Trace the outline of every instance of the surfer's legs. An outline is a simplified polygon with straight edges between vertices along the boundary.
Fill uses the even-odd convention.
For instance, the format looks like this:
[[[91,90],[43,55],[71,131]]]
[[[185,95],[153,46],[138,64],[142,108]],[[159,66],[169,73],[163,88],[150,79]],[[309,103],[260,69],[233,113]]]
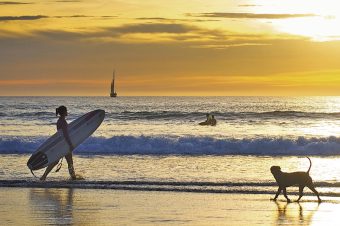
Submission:
[[[47,167],[44,173],[40,178],[41,181],[42,179],[42,181],[46,179],[46,178],[49,173],[54,167],[55,166],[58,164],[58,161],[57,161],[53,163]]]
[[[73,165],[73,160],[72,153],[70,153],[66,155],[65,158],[68,164],[68,167],[69,173],[72,179],[76,179],[76,176]]]

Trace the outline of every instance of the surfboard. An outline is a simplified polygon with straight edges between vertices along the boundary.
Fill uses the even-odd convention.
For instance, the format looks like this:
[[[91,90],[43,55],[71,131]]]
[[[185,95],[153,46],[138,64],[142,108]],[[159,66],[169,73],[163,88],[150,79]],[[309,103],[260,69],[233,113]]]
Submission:
[[[202,122],[200,122],[199,125],[211,125],[211,123],[206,121]]]
[[[37,170],[44,168],[57,161],[69,153],[70,148],[64,137],[62,130],[58,130],[58,131],[44,142],[32,155],[29,159],[27,163],[28,168],[32,171]],[[68,127],[69,136],[74,147],[76,147],[80,144],[94,132],[100,125],[104,119],[105,115],[105,110],[96,110],[88,113],[80,117],[69,124]]]
[[[199,125],[204,126],[216,126],[217,122],[216,119],[215,121],[207,122],[208,121],[200,122]]]

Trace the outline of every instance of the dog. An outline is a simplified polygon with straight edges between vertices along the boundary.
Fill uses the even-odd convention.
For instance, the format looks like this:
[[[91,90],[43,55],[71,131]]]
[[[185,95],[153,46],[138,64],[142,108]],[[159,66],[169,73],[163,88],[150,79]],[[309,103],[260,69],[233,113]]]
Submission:
[[[310,163],[310,164],[309,168],[307,172],[294,172],[290,173],[282,172],[280,167],[278,166],[271,166],[270,170],[274,177],[279,187],[277,192],[273,200],[276,201],[277,198],[281,192],[282,190],[284,196],[287,200],[287,202],[291,202],[291,201],[288,197],[286,192],[286,188],[294,185],[298,185],[299,187],[299,197],[297,201],[298,203],[300,199],[301,199],[303,195],[303,191],[304,187],[308,187],[310,190],[314,192],[318,199],[318,202],[321,202],[319,195],[314,186],[312,179],[309,174],[310,170],[312,166],[312,163],[309,157],[307,157]]]

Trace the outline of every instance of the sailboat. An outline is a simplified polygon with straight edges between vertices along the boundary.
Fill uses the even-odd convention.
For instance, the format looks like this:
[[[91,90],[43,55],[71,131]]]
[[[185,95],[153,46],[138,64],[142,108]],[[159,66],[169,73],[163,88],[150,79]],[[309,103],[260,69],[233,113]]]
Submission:
[[[117,97],[117,93],[115,91],[115,86],[114,88],[115,80],[115,69],[113,72],[113,78],[111,84],[111,90],[110,97]]]

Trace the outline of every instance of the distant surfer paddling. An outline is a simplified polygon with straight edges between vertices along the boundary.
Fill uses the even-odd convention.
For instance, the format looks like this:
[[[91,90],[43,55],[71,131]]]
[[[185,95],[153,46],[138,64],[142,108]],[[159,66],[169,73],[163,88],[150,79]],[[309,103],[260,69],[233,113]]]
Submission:
[[[217,123],[216,118],[215,120],[214,115],[207,113],[206,116],[207,117],[206,121],[199,123],[199,125],[208,125],[215,126]]]
[[[211,117],[210,125],[212,126],[216,126],[217,122],[213,114]]]
[[[66,160],[68,164],[68,168],[69,172],[70,175],[73,180],[77,179],[74,169],[73,165],[73,161],[72,152],[74,148],[74,146],[71,141],[68,130],[68,126],[67,122],[65,118],[68,114],[67,112],[67,108],[65,106],[61,106],[56,109],[56,116],[60,115],[59,116],[59,118],[56,125],[57,125],[57,130],[62,130],[63,134],[64,137],[70,148],[69,152],[65,157]],[[58,160],[47,167],[44,173],[41,177],[40,180],[45,180],[47,176],[54,167],[58,164],[59,160]],[[60,165],[57,170],[58,172],[61,166],[61,162]]]

